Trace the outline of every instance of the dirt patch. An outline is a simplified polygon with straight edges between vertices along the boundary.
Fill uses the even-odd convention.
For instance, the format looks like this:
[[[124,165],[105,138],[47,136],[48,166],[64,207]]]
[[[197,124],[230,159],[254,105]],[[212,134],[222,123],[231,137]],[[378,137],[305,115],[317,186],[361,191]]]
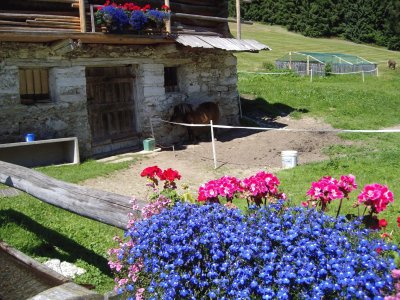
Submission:
[[[126,195],[134,195],[142,199],[147,196],[146,180],[139,175],[142,169],[148,166],[157,165],[161,168],[166,168],[170,167],[179,171],[182,175],[182,183],[188,183],[192,191],[196,191],[199,185],[211,179],[218,178],[223,175],[231,175],[241,178],[251,175],[260,170],[275,172],[281,168],[281,150],[295,150],[299,151],[298,163],[303,164],[327,159],[322,150],[331,145],[349,143],[339,138],[334,132],[289,132],[273,130],[272,131],[234,130],[220,130],[216,148],[218,168],[214,170],[211,142],[202,142],[198,144],[176,147],[174,151],[163,151],[149,155],[140,160],[127,170],[120,171],[106,177],[97,178],[85,181],[83,185]],[[287,117],[279,117],[273,120],[274,124],[290,129],[306,129],[310,130],[321,129],[332,129],[331,126],[319,120],[307,117],[297,120]]]

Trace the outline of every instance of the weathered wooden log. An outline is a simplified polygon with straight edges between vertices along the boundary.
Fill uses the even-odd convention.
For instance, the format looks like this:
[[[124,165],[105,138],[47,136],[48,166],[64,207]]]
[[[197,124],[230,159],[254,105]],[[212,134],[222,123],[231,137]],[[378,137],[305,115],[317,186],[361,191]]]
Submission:
[[[53,18],[35,18],[35,21],[41,21],[58,22],[69,22],[71,23],[78,24],[80,23],[79,19],[74,18],[66,19],[68,18],[63,19],[59,20],[61,19]]]
[[[29,25],[34,26],[48,27],[63,28],[76,29],[80,29],[80,25],[75,23],[65,22],[44,21],[29,20],[26,21]]]
[[[25,22],[8,21],[1,20],[0,21],[0,25],[8,25],[23,26],[28,26],[30,25]]]
[[[40,200],[85,217],[93,219],[125,230],[128,220],[128,214],[131,210],[130,197],[104,191],[97,190],[57,180],[34,170],[1,161],[0,162],[0,183],[16,188],[29,194]],[[143,207],[146,202],[138,200],[139,207]]]

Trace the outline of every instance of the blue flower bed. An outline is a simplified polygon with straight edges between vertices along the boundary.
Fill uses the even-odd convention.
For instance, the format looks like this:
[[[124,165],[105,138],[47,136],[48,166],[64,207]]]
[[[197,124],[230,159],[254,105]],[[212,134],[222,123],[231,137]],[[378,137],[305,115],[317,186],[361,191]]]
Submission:
[[[148,22],[148,18],[144,12],[140,10],[136,11],[133,11],[130,18],[129,22],[133,29],[138,31],[142,30],[147,23]]]
[[[251,210],[246,216],[236,209],[228,209],[220,205],[196,205],[178,202],[172,208],[164,210],[159,214],[138,222],[126,233],[135,244],[127,251],[120,250],[119,259],[131,265],[140,261],[145,265],[140,273],[140,278],[146,278],[147,286],[141,286],[129,282],[120,288],[119,293],[133,291],[140,287],[146,287],[144,294],[146,299],[323,299],[383,299],[383,295],[393,292],[393,282],[389,271],[395,268],[394,260],[387,254],[392,250],[397,251],[396,246],[387,244],[383,240],[371,238],[370,230],[363,229],[360,221],[349,222],[340,217],[336,219],[316,210],[299,207],[288,208],[281,202],[263,208]]]

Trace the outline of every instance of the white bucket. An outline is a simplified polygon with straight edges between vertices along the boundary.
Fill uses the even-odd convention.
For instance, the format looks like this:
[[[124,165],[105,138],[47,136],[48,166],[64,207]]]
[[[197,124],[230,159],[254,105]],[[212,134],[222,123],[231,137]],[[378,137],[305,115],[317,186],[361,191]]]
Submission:
[[[286,169],[295,167],[297,164],[297,160],[298,152],[293,150],[289,150],[287,151],[283,151],[281,152],[282,160],[282,168]]]

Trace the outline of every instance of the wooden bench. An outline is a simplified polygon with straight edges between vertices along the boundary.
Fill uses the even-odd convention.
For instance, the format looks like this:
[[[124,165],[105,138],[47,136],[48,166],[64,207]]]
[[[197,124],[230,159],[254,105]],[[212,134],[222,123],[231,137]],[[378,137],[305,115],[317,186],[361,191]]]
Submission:
[[[64,138],[41,140],[30,142],[24,142],[0,144],[0,160],[14,164],[27,167],[32,167],[65,164],[76,164],[80,162],[79,154],[78,141],[77,137],[71,137],[67,138]]]

